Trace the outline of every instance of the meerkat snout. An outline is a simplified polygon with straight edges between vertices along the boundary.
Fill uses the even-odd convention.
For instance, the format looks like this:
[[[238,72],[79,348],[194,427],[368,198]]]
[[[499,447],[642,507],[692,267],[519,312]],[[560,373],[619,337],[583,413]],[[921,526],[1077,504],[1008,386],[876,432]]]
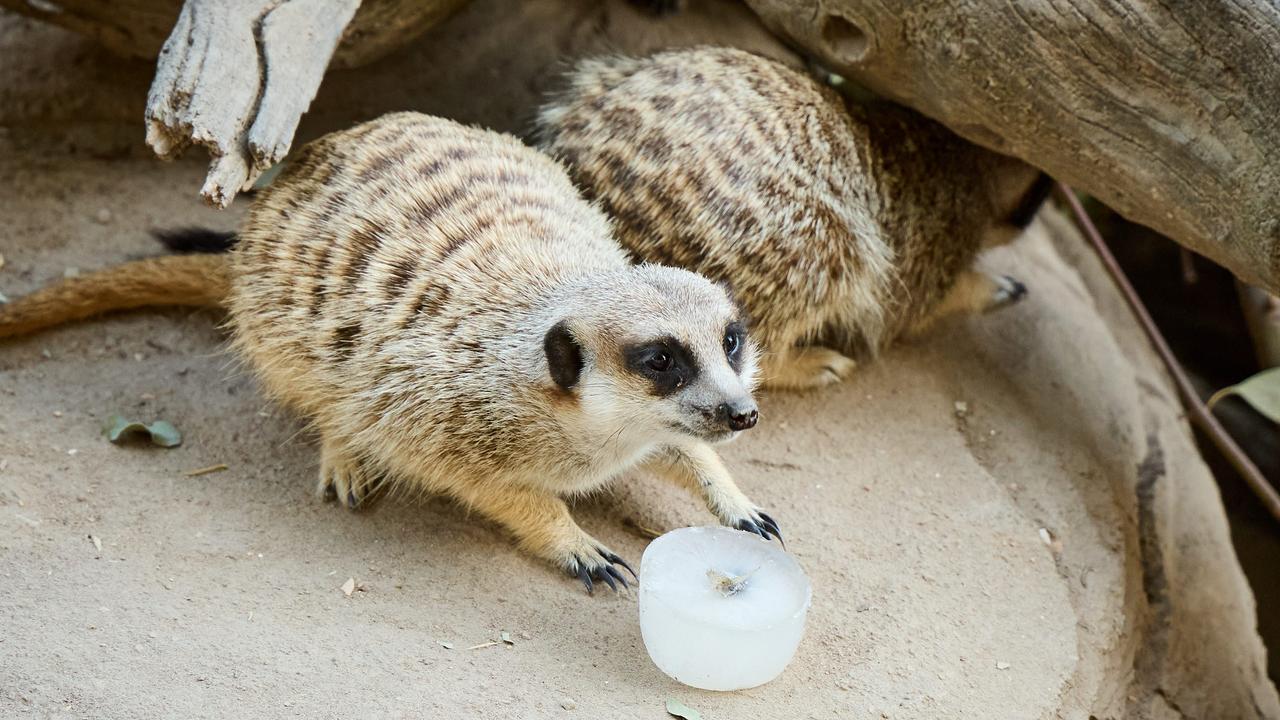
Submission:
[[[749,399],[728,403],[724,403],[717,407],[717,414],[728,426],[732,431],[741,431],[754,427],[758,419],[758,409],[754,401]]]

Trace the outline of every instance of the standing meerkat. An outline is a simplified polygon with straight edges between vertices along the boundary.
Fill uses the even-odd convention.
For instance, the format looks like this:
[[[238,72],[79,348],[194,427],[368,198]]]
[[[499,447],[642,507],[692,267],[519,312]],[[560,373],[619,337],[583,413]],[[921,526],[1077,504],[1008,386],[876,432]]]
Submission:
[[[752,320],[752,332],[764,350],[762,381],[768,386],[800,389],[842,380],[856,365],[848,354],[877,351],[897,336],[919,331],[946,314],[991,310],[1019,299],[1026,289],[1013,278],[989,275],[972,268],[981,247],[1009,241],[1029,222],[1049,185],[1036,169],[972,145],[931,121],[895,106],[858,107],[806,74],[740,49],[704,48],[664,52],[645,59],[618,57],[581,61],[567,77],[566,89],[539,113],[537,132],[542,148],[565,161],[577,184],[614,217],[618,238],[635,259],[684,267],[727,283]]]
[[[699,494],[722,523],[769,537],[779,530],[737,487],[711,446],[755,425],[758,410],[752,397],[758,350],[745,333],[739,310],[721,287],[688,270],[628,263],[603,213],[583,200],[560,165],[514,138],[415,113],[394,114],[308,144],[255,202],[231,253],[161,257],[126,264],[46,288],[0,309],[0,338],[104,311],[151,304],[226,305],[234,348],[252,366],[270,394],[309,418],[321,439],[320,491],[355,508],[383,476],[431,492],[446,494],[506,527],[524,550],[561,566],[591,589],[595,580],[615,588],[625,561],[576,525],[562,497],[590,492],[638,465]]]

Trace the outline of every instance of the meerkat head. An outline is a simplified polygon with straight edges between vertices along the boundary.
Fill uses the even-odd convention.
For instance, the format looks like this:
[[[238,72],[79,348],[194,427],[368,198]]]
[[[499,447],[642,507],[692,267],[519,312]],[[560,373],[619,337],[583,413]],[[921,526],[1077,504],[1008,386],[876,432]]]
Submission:
[[[751,392],[755,388],[759,349],[748,336],[745,316],[724,288],[700,275],[679,269],[653,265],[634,266],[580,291],[565,316],[545,334],[544,346],[552,379],[561,390],[574,395],[587,421],[602,431],[673,440],[690,437],[710,442],[726,441],[756,424],[758,409]]]

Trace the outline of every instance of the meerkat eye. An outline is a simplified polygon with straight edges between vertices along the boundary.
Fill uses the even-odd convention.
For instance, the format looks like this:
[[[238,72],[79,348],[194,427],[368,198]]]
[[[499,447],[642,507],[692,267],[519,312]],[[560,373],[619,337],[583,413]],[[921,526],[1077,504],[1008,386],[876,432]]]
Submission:
[[[740,322],[736,321],[731,323],[725,328],[723,342],[724,350],[727,358],[733,360],[741,349],[745,333],[745,326]]]
[[[724,350],[727,357],[732,357],[736,354],[740,347],[740,338],[735,332],[731,331],[725,335],[723,342]]]
[[[672,358],[668,353],[662,350],[657,350],[647,361],[648,366],[654,370],[660,372],[664,372],[670,369],[672,364]]]

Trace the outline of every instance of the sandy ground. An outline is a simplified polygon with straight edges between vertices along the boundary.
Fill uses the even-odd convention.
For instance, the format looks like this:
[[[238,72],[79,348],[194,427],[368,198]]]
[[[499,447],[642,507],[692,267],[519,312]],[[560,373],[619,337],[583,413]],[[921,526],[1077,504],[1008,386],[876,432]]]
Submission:
[[[550,716],[568,699],[586,716],[661,717],[664,698],[676,697],[716,718],[758,707],[792,708],[798,717],[834,717],[853,711],[924,717],[946,708],[974,716],[992,696],[1007,697],[1018,716],[1036,717],[1052,707],[1077,658],[1074,623],[1050,553],[1009,493],[970,456],[952,404],[966,398],[980,427],[988,425],[984,403],[939,370],[946,343],[936,342],[899,352],[824,397],[766,397],[762,427],[725,452],[745,491],[777,515],[816,590],[808,637],[784,678],[757,690],[725,696],[682,688],[655,670],[642,649],[633,594],[586,596],[576,583],[511,549],[501,531],[442,502],[384,503],[371,512],[351,514],[312,498],[316,449],[297,421],[265,403],[249,378],[230,369],[213,313],[170,311],[110,318],[7,344],[0,351],[0,463],[0,573],[9,589],[0,600],[2,703],[43,713],[88,717],[215,717],[231,707],[248,716],[408,716],[452,712],[475,717]],[[151,251],[146,227],[209,220],[188,193],[200,165],[30,156],[15,150],[4,173],[19,180],[0,213],[18,220],[7,229],[2,290],[16,296],[72,267],[85,269]],[[661,529],[710,521],[694,500],[645,477],[576,510],[585,528],[636,562],[646,543],[624,521]],[[171,420],[187,438],[178,450],[112,446],[103,439],[99,424],[110,413]],[[506,629],[516,645],[464,649],[496,638]],[[229,470],[187,479],[185,471],[223,463]],[[338,587],[350,576],[366,588],[346,598]],[[1013,580],[1036,591],[994,595]],[[1000,453],[1000,431],[995,426],[990,452]],[[1058,651],[1044,654],[1046,634]],[[903,409],[933,407],[926,416]]]
[[[758,689],[724,695],[685,688],[663,676],[644,655],[633,593],[585,595],[577,583],[515,551],[499,529],[441,500],[387,501],[368,512],[347,513],[312,496],[318,453],[297,419],[266,403],[251,380],[232,366],[213,311],[153,311],[106,318],[0,346],[0,716],[103,718],[210,717],[665,717],[664,700],[675,697],[712,720],[750,714],[797,718],[1080,717],[1166,712],[1156,705],[1163,661],[1193,636],[1143,633],[1147,608],[1163,602],[1147,579],[1142,503],[1118,498],[1151,440],[1162,444],[1193,512],[1211,513],[1200,547],[1220,561],[1226,533],[1212,485],[1175,416],[1173,395],[1131,327],[1111,329],[1123,314],[1089,267],[1083,279],[1042,229],[992,262],[1028,280],[1033,292],[1025,303],[995,315],[951,322],[918,343],[903,345],[829,393],[763,397],[761,426],[723,452],[741,487],[777,517],[815,589],[807,636],[785,675]],[[87,270],[153,252],[147,229],[192,224],[232,228],[245,203],[218,214],[193,199],[205,166],[197,159],[164,165],[147,158],[123,112],[141,101],[99,97],[88,116],[50,99],[56,132],[10,125],[0,136],[0,292],[16,297],[75,268]],[[583,527],[637,564],[646,542],[634,525],[663,530],[711,520],[691,497],[638,476],[574,509]],[[1231,561],[1205,606],[1164,608],[1163,622],[1189,610],[1214,616],[1204,633],[1245,638],[1234,665],[1260,717],[1276,717],[1274,689],[1261,680],[1250,597]],[[0,17],[0,49],[26,65],[90,60],[95,75],[112,63],[68,35]],[[99,428],[112,412],[174,422],[187,438],[177,449],[110,445]],[[125,95],[145,90],[137,64],[122,63],[114,80]],[[1171,564],[1175,579],[1198,583],[1201,563],[1180,564]],[[27,110],[42,110],[40,94],[22,91]],[[184,473],[217,464],[229,469],[193,478]],[[504,630],[515,643],[467,649],[496,640]],[[349,598],[339,588],[350,577],[361,585]]]

